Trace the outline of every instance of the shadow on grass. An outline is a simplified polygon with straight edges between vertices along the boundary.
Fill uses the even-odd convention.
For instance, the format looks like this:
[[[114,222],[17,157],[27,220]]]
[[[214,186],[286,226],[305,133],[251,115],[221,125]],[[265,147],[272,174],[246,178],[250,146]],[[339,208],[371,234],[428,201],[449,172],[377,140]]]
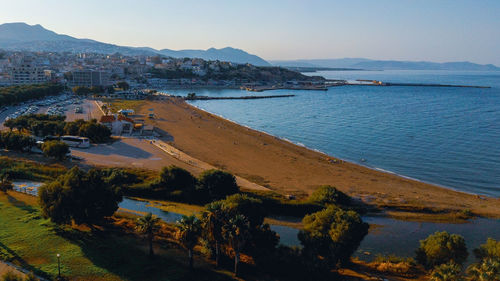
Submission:
[[[8,199],[10,203],[14,206],[31,214],[32,213],[38,212],[38,209],[34,208],[33,206],[29,205],[24,202],[19,200],[8,194],[7,195]]]
[[[228,276],[215,272],[197,268],[190,272],[186,265],[164,255],[158,255],[152,258],[148,256],[146,251],[142,250],[138,245],[140,243],[136,237],[132,235],[120,233],[113,233],[116,231],[99,231],[87,232],[71,229],[57,229],[56,234],[79,246],[86,257],[96,266],[104,269],[113,274],[117,275],[122,279],[135,281],[146,280],[234,280]],[[85,278],[85,276],[77,276],[81,278]]]
[[[2,249],[8,253],[10,257],[8,261],[13,263],[33,273],[38,276],[49,279],[51,278],[51,276],[45,272],[29,264],[14,251],[1,242],[0,243],[0,248]]]

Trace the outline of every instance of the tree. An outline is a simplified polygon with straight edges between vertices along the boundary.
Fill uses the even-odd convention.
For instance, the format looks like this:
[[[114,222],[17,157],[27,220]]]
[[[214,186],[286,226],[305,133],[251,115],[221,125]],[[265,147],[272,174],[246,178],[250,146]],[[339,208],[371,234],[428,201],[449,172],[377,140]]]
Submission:
[[[183,216],[181,220],[178,223],[177,239],[178,239],[180,243],[184,248],[188,250],[189,268],[192,269],[193,267],[193,250],[198,242],[199,237],[201,233],[201,225],[199,220],[193,215],[189,216]]]
[[[13,189],[13,185],[12,182],[8,179],[8,175],[2,175],[0,181],[0,191],[7,193],[7,191],[8,191]]]
[[[81,86],[75,86],[77,87],[73,87],[72,90],[76,95],[87,95],[91,93],[91,89],[87,87]]]
[[[226,215],[224,211],[222,201],[211,202],[206,208],[206,211],[202,215],[202,224],[204,232],[206,237],[209,242],[214,243],[215,247],[215,254],[216,268],[219,267],[220,251],[220,247],[224,240],[223,233],[223,227],[226,219]]]
[[[43,153],[48,157],[52,157],[58,159],[56,160],[62,161],[70,151],[69,146],[65,143],[61,141],[54,140],[52,141],[48,141],[44,143],[43,142],[42,149]]]
[[[136,227],[137,231],[146,235],[148,241],[149,247],[149,254],[151,257],[154,256],[153,245],[153,241],[155,233],[158,231],[159,227],[159,223],[161,219],[157,217],[152,215],[152,213],[148,213],[148,214],[142,217],[137,219],[137,223]]]
[[[430,277],[430,281],[459,281],[463,280],[462,276],[461,275],[461,266],[457,264],[453,263],[443,263],[445,264],[438,265],[432,272]]]
[[[117,83],[118,88],[120,88],[125,91],[129,89],[130,88],[129,84],[125,81],[121,81]]]
[[[459,235],[453,234],[444,231],[442,232],[437,232],[428,236],[425,240],[420,240],[420,246],[416,252],[416,261],[428,268],[432,268],[439,265],[452,262],[461,266],[467,258],[468,254],[465,241],[463,237]]]
[[[492,238],[488,238],[485,244],[480,245],[480,247],[476,249],[474,249],[474,255],[480,260],[487,259],[485,258],[490,258],[500,260],[500,241],[498,241]]]
[[[228,240],[234,252],[234,273],[236,277],[238,274],[238,268],[240,260],[240,254],[241,250],[247,241],[250,235],[249,228],[250,230],[250,225],[248,219],[243,215],[238,214],[230,219],[223,227],[223,237]]]
[[[369,228],[368,224],[363,222],[359,214],[354,211],[347,211],[333,205],[329,205],[328,207],[318,212],[305,216],[303,220],[304,229],[300,231],[298,237],[304,247],[303,251],[310,261],[312,266],[328,270],[339,263],[344,264],[348,262],[350,257],[355,251],[367,233]]]
[[[88,224],[102,220],[104,217],[111,216],[118,208],[118,204],[122,199],[122,195],[119,189],[106,183],[103,179],[102,174],[99,170],[92,169],[87,173],[77,168],[79,167],[74,167],[65,174],[59,177],[54,181],[41,187],[39,191],[39,201],[43,216],[49,218],[56,223],[68,223],[72,220],[79,224],[84,223]]]
[[[331,186],[326,185],[320,187],[312,193],[310,197],[309,196],[309,201],[313,203],[325,206],[331,204],[335,204],[346,205],[350,203],[351,198],[344,193]]]
[[[160,182],[162,186],[166,189],[171,191],[174,190],[185,190],[190,192],[194,191],[196,183],[196,178],[190,173],[186,170],[176,166],[172,165],[171,166],[163,168],[160,174]]]
[[[500,260],[490,258],[486,258],[480,263],[476,263],[471,265],[467,270],[467,272],[470,277],[472,281],[496,281],[500,280]]]
[[[200,186],[203,190],[207,192],[210,198],[215,199],[221,199],[229,195],[239,192],[239,187],[237,186],[235,177],[229,173],[218,170],[213,169],[205,171],[200,175],[199,180]]]
[[[88,137],[91,141],[97,143],[101,143],[106,141],[110,139],[111,134],[111,130],[107,127],[94,121],[89,121],[91,122],[87,122],[80,126],[79,131],[79,135],[84,137]]]

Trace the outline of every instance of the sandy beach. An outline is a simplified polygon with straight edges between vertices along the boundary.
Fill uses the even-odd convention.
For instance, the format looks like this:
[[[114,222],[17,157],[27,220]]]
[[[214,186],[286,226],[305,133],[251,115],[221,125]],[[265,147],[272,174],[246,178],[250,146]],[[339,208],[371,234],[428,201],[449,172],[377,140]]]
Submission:
[[[156,126],[163,135],[162,139],[188,155],[282,194],[293,194],[303,199],[321,185],[332,185],[370,205],[401,210],[430,212],[435,213],[469,210],[478,215],[493,217],[500,217],[500,199],[468,194],[367,168],[356,164],[340,161],[332,157],[291,143],[267,134],[242,126],[196,108],[177,98],[172,98],[162,101],[147,101],[138,109],[138,113],[146,115],[153,108],[156,118],[148,121]]]

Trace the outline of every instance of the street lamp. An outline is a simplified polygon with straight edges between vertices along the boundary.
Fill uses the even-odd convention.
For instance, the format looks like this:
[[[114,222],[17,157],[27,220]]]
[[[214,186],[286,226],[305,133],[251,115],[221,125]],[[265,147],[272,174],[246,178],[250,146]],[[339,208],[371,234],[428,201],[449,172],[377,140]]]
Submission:
[[[58,278],[60,278],[60,255],[58,252],[57,256],[58,262]]]

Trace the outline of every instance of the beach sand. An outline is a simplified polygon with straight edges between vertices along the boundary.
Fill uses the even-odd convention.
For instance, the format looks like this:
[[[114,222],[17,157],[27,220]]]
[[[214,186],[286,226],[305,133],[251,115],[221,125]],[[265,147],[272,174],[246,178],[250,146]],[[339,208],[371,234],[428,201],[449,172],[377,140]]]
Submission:
[[[146,122],[154,124],[159,132],[163,135],[162,139],[190,156],[232,173],[282,194],[292,194],[304,199],[320,185],[332,185],[369,205],[392,209],[432,213],[451,212],[467,209],[478,215],[493,217],[500,217],[500,199],[468,194],[379,171],[348,162],[338,161],[334,164],[333,157],[299,146],[267,134],[242,126],[196,108],[177,98],[169,98],[162,101],[146,101],[138,109],[138,113],[145,116],[153,110],[156,117]]]

